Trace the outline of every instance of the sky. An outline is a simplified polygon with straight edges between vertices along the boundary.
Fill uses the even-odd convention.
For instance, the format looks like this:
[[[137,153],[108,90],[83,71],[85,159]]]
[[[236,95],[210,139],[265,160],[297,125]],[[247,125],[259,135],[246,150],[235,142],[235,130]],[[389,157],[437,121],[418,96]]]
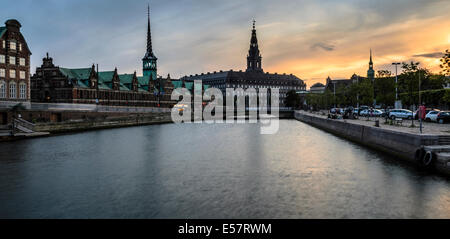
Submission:
[[[120,74],[136,72],[142,74],[142,58],[146,51],[147,4],[150,4],[151,25],[153,50],[158,59],[158,74],[165,76],[170,73],[172,79],[186,75],[223,70],[245,70],[253,18],[255,19],[263,69],[267,72],[293,74],[305,81],[308,87],[317,82],[324,83],[327,75],[333,79],[348,78],[354,73],[366,76],[370,49],[372,49],[375,70],[388,70],[395,72],[391,62],[419,61],[422,66],[439,73],[439,60],[445,50],[450,48],[450,0],[323,0],[319,1],[305,0],[179,0],[132,0],[128,1],[112,0],[23,0],[19,1],[3,0],[0,10],[0,22],[12,18],[19,20],[22,25],[22,32],[32,52],[31,66],[33,73],[48,51],[57,66],[72,68],[85,68],[98,63],[100,71],[114,70],[116,66]]]

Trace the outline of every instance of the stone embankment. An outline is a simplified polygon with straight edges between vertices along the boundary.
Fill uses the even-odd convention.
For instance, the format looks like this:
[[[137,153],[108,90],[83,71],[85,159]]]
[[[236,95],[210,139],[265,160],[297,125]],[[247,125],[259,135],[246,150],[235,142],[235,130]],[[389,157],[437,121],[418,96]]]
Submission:
[[[417,134],[372,126],[349,121],[330,119],[303,111],[295,111],[295,118],[298,120],[347,139],[390,154],[402,159],[410,161],[427,168],[434,168],[450,176],[450,154],[447,152],[450,137],[448,134]]]

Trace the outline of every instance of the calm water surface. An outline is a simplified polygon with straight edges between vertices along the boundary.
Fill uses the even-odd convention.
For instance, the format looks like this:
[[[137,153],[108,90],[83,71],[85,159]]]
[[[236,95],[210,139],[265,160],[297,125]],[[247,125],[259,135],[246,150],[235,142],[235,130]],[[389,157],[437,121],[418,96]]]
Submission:
[[[280,121],[280,132],[275,135],[260,135],[260,124],[190,124],[176,125],[172,124],[104,130],[0,144],[0,218],[450,218],[450,180],[444,177],[420,171],[414,167],[329,134],[294,120]]]

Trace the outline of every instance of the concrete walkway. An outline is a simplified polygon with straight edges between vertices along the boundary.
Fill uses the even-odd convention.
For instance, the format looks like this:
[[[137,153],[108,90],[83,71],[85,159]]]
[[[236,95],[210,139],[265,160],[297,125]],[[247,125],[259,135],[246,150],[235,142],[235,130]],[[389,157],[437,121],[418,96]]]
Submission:
[[[367,117],[360,117],[356,120],[346,119],[335,119],[335,120],[347,122],[368,126],[375,126],[375,120],[379,120],[380,124],[380,128],[392,130],[396,131],[401,132],[416,134],[420,135],[419,121],[415,120],[414,123],[416,127],[414,128],[410,127],[411,125],[411,120],[403,120],[401,125],[393,125],[385,124],[385,118],[377,117],[369,117],[369,121]],[[433,122],[423,122],[422,135],[450,135],[450,124],[441,124]],[[324,111],[310,113],[305,111],[299,111],[308,115],[313,115],[318,117],[327,118],[328,113]]]

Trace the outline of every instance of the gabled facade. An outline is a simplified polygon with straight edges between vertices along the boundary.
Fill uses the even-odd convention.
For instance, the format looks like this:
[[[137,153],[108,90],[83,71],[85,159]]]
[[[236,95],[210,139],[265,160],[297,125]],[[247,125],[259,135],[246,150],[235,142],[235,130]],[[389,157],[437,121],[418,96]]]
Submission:
[[[10,19],[5,22],[5,26],[0,28],[0,108],[9,108],[20,103],[27,108],[30,106],[30,60],[31,52],[24,37],[20,31],[21,25],[16,19]]]
[[[124,106],[135,106],[172,107],[176,102],[170,100],[170,95],[173,89],[172,80],[169,75],[167,79],[161,78],[154,80],[150,80],[151,76],[145,76],[137,77],[136,73],[130,74],[119,74],[117,68],[112,71],[96,71],[95,64],[88,68],[80,68],[76,69],[59,67],[53,64],[53,59],[47,55],[43,60],[43,64],[36,69],[36,73],[31,77],[31,97],[33,102],[94,104]]]

